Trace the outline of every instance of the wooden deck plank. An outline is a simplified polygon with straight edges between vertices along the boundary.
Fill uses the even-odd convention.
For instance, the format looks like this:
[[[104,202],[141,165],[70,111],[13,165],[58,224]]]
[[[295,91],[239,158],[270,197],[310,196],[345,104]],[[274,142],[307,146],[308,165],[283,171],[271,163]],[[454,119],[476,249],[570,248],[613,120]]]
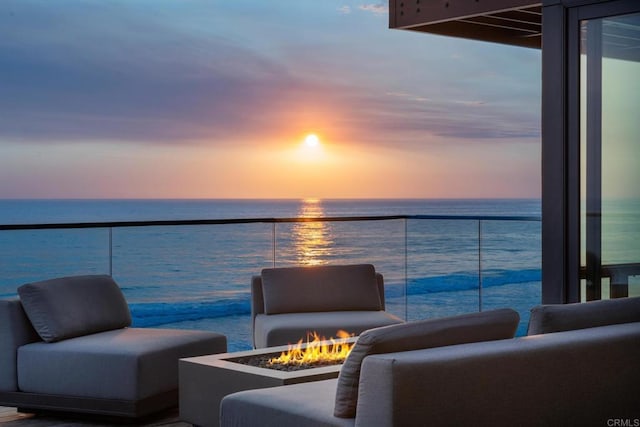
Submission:
[[[169,412],[160,414],[156,417],[149,418],[139,423],[107,423],[96,420],[81,419],[66,415],[55,416],[51,415],[37,415],[17,412],[16,408],[0,407],[0,425],[3,427],[106,427],[119,426],[162,427],[191,427],[191,424],[180,421],[177,410],[173,410]]]

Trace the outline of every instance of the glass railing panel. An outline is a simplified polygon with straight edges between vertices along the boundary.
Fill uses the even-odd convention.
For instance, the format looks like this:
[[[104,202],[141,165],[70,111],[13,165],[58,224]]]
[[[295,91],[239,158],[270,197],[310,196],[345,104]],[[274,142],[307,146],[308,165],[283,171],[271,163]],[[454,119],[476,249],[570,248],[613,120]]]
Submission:
[[[17,287],[25,283],[72,275],[93,274],[109,274],[109,228],[92,228],[88,229],[15,230],[4,230],[0,232],[0,298],[9,298],[17,296]]]
[[[384,275],[386,310],[404,319],[405,313],[405,238],[404,219],[393,220],[365,221],[317,221],[286,223],[278,223],[276,229],[276,266],[281,267],[335,264],[346,264],[369,263],[374,265],[377,271]]]
[[[478,311],[478,235],[477,220],[410,219],[407,225],[407,268],[408,272],[407,297],[407,320],[416,320],[448,316],[469,312]]]
[[[261,220],[238,223],[149,225],[100,225],[95,228],[20,230],[5,229],[0,232],[0,297],[13,297],[17,286],[26,282],[76,274],[111,273],[122,288],[131,307],[135,326],[150,327],[158,326],[218,331],[227,335],[231,351],[251,347],[250,294],[250,278],[264,267],[359,263],[372,263],[385,277],[387,311],[409,320],[441,317],[501,307],[513,307],[520,312],[522,319],[520,334],[525,332],[529,309],[540,302],[540,222],[465,218],[364,218],[321,219],[316,218]],[[628,271],[630,293],[637,294],[640,286],[636,270]]]
[[[541,302],[541,223],[534,221],[481,221],[482,310],[508,307],[518,311],[521,319],[517,334],[525,336],[529,318],[530,309]]]
[[[145,327],[164,327],[208,330],[224,333],[228,338],[230,351],[251,348],[250,295],[250,282],[251,276],[272,265],[272,224],[249,224],[131,227],[115,229],[113,233],[113,276],[121,286],[130,306],[134,326]]]

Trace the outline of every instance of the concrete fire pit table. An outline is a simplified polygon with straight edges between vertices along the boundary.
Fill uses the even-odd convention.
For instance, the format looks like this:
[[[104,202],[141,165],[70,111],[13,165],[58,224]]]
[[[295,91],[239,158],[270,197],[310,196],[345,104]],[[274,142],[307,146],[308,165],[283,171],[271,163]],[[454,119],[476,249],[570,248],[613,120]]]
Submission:
[[[248,365],[236,361],[237,359],[269,354],[276,358],[284,351],[288,350],[288,346],[280,346],[253,350],[179,359],[179,402],[180,420],[204,427],[217,427],[219,423],[219,409],[221,400],[227,395],[239,391],[337,378],[341,368],[341,364],[291,371],[285,371]],[[346,339],[350,343],[355,342],[356,337]],[[306,347],[306,343],[301,346]]]

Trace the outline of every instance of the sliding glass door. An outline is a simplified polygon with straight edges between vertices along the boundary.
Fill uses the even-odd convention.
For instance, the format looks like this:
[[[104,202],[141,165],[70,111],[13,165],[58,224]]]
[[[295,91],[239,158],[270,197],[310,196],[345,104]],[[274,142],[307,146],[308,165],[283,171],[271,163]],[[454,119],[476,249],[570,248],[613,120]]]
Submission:
[[[580,104],[580,258],[581,300],[587,300],[640,295],[640,12],[579,20],[580,38]]]

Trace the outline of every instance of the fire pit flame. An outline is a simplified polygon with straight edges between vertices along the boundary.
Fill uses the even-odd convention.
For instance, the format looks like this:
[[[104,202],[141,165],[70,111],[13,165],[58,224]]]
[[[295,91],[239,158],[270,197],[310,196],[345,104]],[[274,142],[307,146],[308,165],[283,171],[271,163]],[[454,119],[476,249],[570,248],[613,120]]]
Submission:
[[[327,340],[323,337],[320,337],[317,332],[307,334],[307,340],[306,347],[303,348],[303,342],[302,338],[296,345],[290,345],[287,351],[282,352],[279,357],[269,359],[269,365],[274,365],[278,364],[285,365],[302,365],[318,363],[340,363],[344,361],[353,347],[353,343],[347,342],[347,339],[354,335],[340,329],[337,333],[338,338],[331,338]]]

